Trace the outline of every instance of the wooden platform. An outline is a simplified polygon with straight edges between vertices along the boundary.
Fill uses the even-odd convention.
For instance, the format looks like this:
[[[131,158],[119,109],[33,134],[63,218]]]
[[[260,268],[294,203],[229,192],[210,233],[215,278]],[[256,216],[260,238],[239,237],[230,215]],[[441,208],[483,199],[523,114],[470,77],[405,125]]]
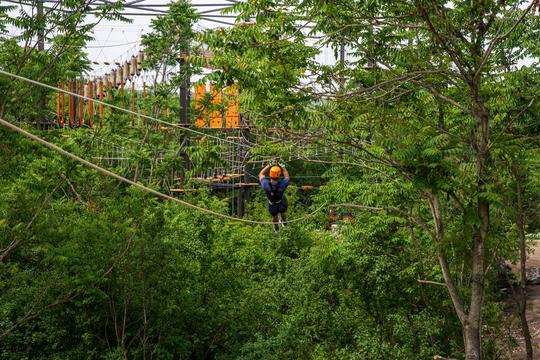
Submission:
[[[222,187],[232,188],[232,187],[236,188],[251,187],[257,187],[261,184],[254,182],[247,182],[231,183],[217,182],[214,184],[210,181],[207,181],[210,179],[205,179],[205,181],[200,181],[211,187],[214,185],[217,187],[221,188]],[[196,188],[184,189],[178,188],[176,189],[169,189],[170,192],[175,193],[191,192],[200,190],[200,188]],[[317,190],[321,187],[309,185],[302,185],[296,188],[299,190]],[[221,184],[223,186],[217,186]],[[294,187],[296,186],[291,186]]]
[[[198,182],[212,183],[221,182],[228,182],[232,180],[240,178],[244,176],[244,174],[226,174],[224,175],[205,178],[192,178],[191,180]]]
[[[198,189],[183,189],[179,188],[177,189],[169,189],[169,192],[173,193],[177,193],[192,192],[200,190]]]
[[[250,187],[259,186],[259,183],[237,183],[233,184],[223,183],[217,183],[220,185],[225,185],[222,187],[233,188],[239,188]],[[177,188],[173,188],[168,190],[170,191],[168,192],[174,193],[178,193],[193,192],[201,190],[203,188],[191,188],[187,189]],[[212,187],[213,183],[205,182],[208,186]]]
[[[244,187],[257,186],[261,185],[258,183],[239,183],[235,184],[235,186],[240,187]]]

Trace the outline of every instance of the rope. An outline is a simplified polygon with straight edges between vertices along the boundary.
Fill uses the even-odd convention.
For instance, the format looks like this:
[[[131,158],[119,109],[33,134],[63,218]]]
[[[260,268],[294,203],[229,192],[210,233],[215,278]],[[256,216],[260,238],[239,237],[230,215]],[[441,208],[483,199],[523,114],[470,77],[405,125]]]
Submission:
[[[195,209],[201,212],[220,217],[228,220],[252,224],[273,225],[273,222],[265,221],[258,221],[238,218],[231,216],[219,213],[209,209],[203,208],[185,201],[178,199],[142,185],[103,168],[63,149],[60,147],[30,133],[17,126],[10,123],[0,118],[0,125],[4,126],[22,135],[47,147],[52,150],[81,163],[93,169],[102,174],[116,179],[122,182],[147,192],[163,199],[172,201],[183,205],[189,208]],[[311,217],[320,211],[326,204],[323,204],[316,210],[302,217],[287,221],[290,223],[302,221]]]
[[[54,91],[58,91],[79,98],[109,107],[138,117],[147,119],[159,123],[200,135],[240,146],[247,148],[251,148],[249,144],[245,144],[226,139],[196,130],[177,124],[172,123],[150,116],[114,105],[104,102],[98,99],[93,99],[59,88],[34,80],[18,75],[0,69],[0,74],[24,81],[32,84],[50,89]],[[265,136],[269,138],[273,138],[267,135]],[[275,139],[278,140],[282,139]]]
[[[119,110],[123,112],[137,116],[173,127],[194,133],[200,135],[221,140],[228,142],[232,144],[236,144],[240,146],[248,147],[248,145],[242,144],[216,136],[202,132],[177,124],[172,123],[150,116],[133,111],[114,105],[101,101],[98,99],[93,99],[59,88],[34,80],[18,75],[0,69],[0,74],[23,81],[55,91],[57,91],[83,99],[115,109]]]

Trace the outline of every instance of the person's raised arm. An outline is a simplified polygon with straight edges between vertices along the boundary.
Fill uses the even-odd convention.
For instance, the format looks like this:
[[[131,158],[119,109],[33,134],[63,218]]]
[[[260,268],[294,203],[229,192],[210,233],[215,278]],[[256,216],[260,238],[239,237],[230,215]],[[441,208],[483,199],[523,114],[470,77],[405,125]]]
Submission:
[[[261,181],[264,179],[265,179],[265,175],[266,171],[270,168],[270,165],[268,165],[264,167],[260,172],[258,176],[260,182]]]
[[[282,171],[283,171],[283,175],[285,179],[290,179],[289,173],[288,172],[285,166],[286,165],[281,165]]]

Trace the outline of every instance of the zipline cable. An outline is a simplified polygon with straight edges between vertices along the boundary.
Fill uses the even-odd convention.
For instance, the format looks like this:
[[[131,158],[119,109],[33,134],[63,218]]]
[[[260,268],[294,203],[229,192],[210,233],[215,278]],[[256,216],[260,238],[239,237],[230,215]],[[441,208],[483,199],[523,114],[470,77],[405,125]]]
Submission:
[[[207,137],[222,140],[229,143],[239,145],[237,146],[249,147],[248,145],[239,143],[226,139],[189,128],[190,127],[183,126],[165,121],[154,117],[143,114],[101,101],[98,99],[92,99],[82,95],[59,88],[34,80],[0,69],[0,74],[23,81],[55,91],[59,91],[69,95],[109,107],[130,114],[137,116],[159,123]]]
[[[0,118],[0,125],[10,129],[59,153],[91,168],[102,174],[116,179],[122,182],[135,187],[149,193],[166,200],[169,200],[210,215],[221,217],[228,220],[252,224],[269,225],[273,225],[273,222],[265,221],[258,221],[239,218],[216,212],[212,210],[201,207],[165,194],[133,181],[101,167],[78,156],[67,151],[62,148],[28,132],[25,130]],[[313,216],[321,210],[326,204],[324,204],[312,212],[302,217],[290,220],[288,220],[289,223],[303,221]]]

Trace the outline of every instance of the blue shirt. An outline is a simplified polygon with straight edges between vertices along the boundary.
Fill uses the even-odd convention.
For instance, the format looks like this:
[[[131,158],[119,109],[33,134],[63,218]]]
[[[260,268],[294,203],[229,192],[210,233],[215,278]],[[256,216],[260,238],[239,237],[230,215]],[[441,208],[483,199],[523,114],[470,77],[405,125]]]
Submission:
[[[289,178],[280,179],[276,184],[274,184],[266,178],[265,178],[260,181],[262,189],[263,189],[267,197],[270,202],[275,203],[281,201],[284,196],[284,193],[289,184]]]

